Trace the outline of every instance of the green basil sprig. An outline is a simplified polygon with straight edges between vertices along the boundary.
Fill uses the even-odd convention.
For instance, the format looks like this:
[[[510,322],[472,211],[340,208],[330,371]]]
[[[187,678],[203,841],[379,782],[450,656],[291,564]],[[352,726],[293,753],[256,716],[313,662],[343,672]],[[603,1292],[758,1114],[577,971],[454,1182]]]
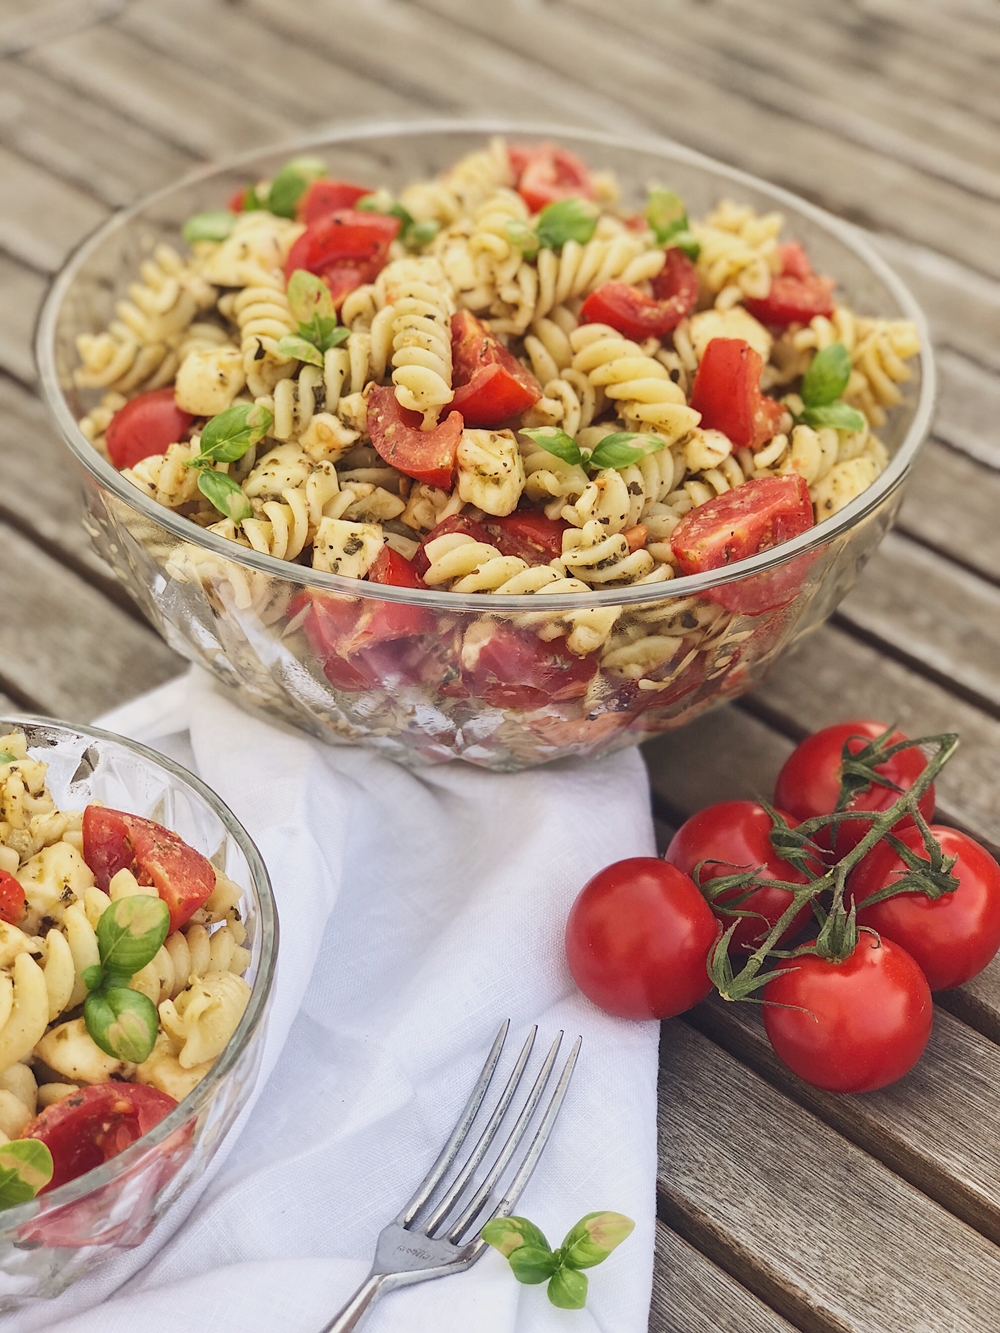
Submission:
[[[520,431],[538,446],[568,463],[595,470],[624,468],[665,447],[666,441],[658,435],[629,432],[619,432],[606,436],[591,450],[581,449],[573,438],[559,427],[542,427]]]
[[[601,1264],[634,1229],[634,1221],[619,1213],[603,1211],[586,1214],[567,1234],[559,1248],[553,1252],[541,1230],[527,1219],[517,1216],[494,1218],[481,1231],[481,1238],[507,1258],[516,1279],[525,1284],[548,1282],[547,1296],[550,1302],[559,1308],[576,1309],[585,1307],[589,1281],[581,1270]]]
[[[34,1198],[53,1177],[53,1161],[49,1148],[39,1140],[31,1138],[13,1140],[0,1146],[0,1210],[12,1207]]]
[[[354,203],[354,210],[373,212],[397,217],[401,223],[399,239],[409,250],[421,250],[432,241],[440,229],[440,223],[433,220],[416,221],[406,208],[401,204],[385,189],[363,196]]]
[[[322,367],[324,363],[324,353],[343,342],[349,335],[349,329],[338,325],[337,316],[330,289],[320,278],[305,269],[294,270],[288,282],[287,295],[290,311],[297,322],[297,333],[282,335],[277,344],[277,350],[282,355],[292,357]]]
[[[804,376],[800,395],[805,406],[797,419],[814,428],[831,427],[835,429],[855,432],[864,429],[865,418],[859,411],[840,400],[849,381],[851,370],[850,356],[844,343],[836,342],[816,353]]]
[[[182,235],[189,244],[202,240],[223,241],[229,236],[237,220],[237,215],[227,210],[214,210],[193,215],[183,224]]]
[[[143,993],[127,988],[131,978],[152,960],[166,939],[169,929],[169,909],[159,897],[151,894],[137,894],[118,899],[103,912],[95,928],[101,964],[84,969],[83,978],[89,991],[84,1003],[84,1019],[89,1035],[102,1050],[116,1059],[139,1063],[147,1058],[153,1049],[158,1031],[158,1014],[155,1006]]]
[[[288,162],[274,177],[270,184],[266,200],[263,205],[270,213],[289,218],[295,218],[296,204],[312,182],[326,175],[326,167],[322,160],[311,157],[300,157]]]
[[[650,187],[645,216],[659,243],[669,248],[680,248],[693,262],[700,255],[700,244],[691,232],[684,203],[675,192],[660,187]]]
[[[592,238],[597,224],[597,209],[590,203],[576,197],[547,204],[539,214],[535,229],[523,221],[511,220],[505,224],[506,233],[512,245],[519,249],[526,260],[533,260],[541,248],[559,251],[570,239],[584,245]]]
[[[273,423],[272,412],[259,404],[237,404],[207,421],[201,433],[199,453],[185,462],[185,467],[198,469],[198,489],[220,513],[238,523],[252,515],[252,506],[237,482],[223,473],[214,470],[214,463],[228,463],[237,461],[266,435]]]

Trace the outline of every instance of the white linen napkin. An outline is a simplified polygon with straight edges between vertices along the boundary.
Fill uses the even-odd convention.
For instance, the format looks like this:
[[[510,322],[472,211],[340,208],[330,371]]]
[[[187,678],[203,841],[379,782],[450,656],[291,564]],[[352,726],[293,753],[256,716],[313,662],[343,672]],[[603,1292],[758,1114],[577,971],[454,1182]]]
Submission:
[[[3,1320],[6,1333],[52,1328],[64,1333],[315,1333],[366,1276],[378,1231],[401,1207],[434,1159],[470,1090],[502,1019],[512,1019],[505,1069],[533,1023],[540,1025],[533,1068],[558,1030],[584,1037],[580,1060],[555,1132],[517,1209],[542,1227],[553,1246],[585,1212],[611,1208],[635,1218],[635,1233],[592,1275],[586,1312],[565,1312],[550,1306],[543,1286],[521,1286],[492,1249],[468,1272],[387,1295],[374,1310],[365,1333],[646,1333],[654,1236],[658,1024],[613,1020],[582,998],[569,977],[561,942],[572,898],[592,874],[614,859],[654,852],[645,770],[634,749],[597,761],[571,761],[506,776],[455,763],[413,772],[362,748],[328,746],[242,711],[197,669],[103,718],[100,724],[158,747],[189,766],[224,798],[254,837],[272,877],[281,927],[279,962],[263,1067],[252,1101],[223,1145],[201,1197],[182,1200],[144,1243],[57,1298]]]

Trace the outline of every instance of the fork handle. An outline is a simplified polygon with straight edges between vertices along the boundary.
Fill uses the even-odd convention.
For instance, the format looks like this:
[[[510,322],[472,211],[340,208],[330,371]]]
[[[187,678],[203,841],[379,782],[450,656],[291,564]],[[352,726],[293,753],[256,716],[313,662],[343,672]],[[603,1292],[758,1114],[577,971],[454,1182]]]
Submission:
[[[383,1274],[370,1274],[350,1299],[324,1328],[320,1333],[352,1333],[361,1327],[380,1295],[387,1275]]]

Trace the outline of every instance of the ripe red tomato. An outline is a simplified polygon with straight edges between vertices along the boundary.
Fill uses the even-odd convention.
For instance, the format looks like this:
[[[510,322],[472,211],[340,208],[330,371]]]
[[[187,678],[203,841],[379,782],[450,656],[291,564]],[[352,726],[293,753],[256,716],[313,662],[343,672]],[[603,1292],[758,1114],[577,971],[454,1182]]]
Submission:
[[[661,337],[674,328],[694,309],[698,296],[698,278],[693,264],[678,248],[666,250],[665,266],[653,281],[653,295],[649,296],[626,283],[613,281],[601,285],[586,298],[580,312],[581,321],[606,324],[630,339],[641,341],[651,336]]]
[[[865,908],[864,899],[908,873],[899,854],[885,841],[878,842],[851,873],[847,889],[858,904],[858,923],[871,927],[906,950],[920,966],[932,991],[953,988],[979,974],[1000,950],[1000,866],[988,852],[967,835],[945,826],[930,826],[945,854],[958,858],[951,872],[959,881],[959,888],[934,900],[919,892],[901,894]],[[895,835],[919,857],[926,857],[920,830],[910,826]]]
[[[542,396],[542,389],[536,378],[498,341],[481,321],[466,310],[452,316],[451,327],[454,395],[451,406],[461,413],[466,427],[495,427],[526,410]]]
[[[566,954],[571,973],[580,990],[599,1007],[621,1017],[635,1019],[662,1019],[684,1012],[703,999],[713,987],[707,971],[708,954],[719,935],[719,924],[693,881],[674,866],[651,856],[622,860],[603,869],[588,882],[573,904],[566,926]]]
[[[774,797],[775,804],[801,821],[833,811],[839,794],[843,747],[847,742],[850,754],[857,754],[870,741],[888,730],[882,722],[864,719],[845,722],[821,730],[803,740],[785,762],[777,778]],[[926,767],[927,760],[919,748],[913,747],[899,752],[886,763],[878,765],[875,771],[904,791],[910,788]],[[855,794],[846,808],[850,810],[881,812],[886,810],[898,799],[899,791],[873,784],[869,790]],[[863,838],[871,826],[868,820],[851,820],[841,823],[834,845],[837,856],[843,856]],[[933,784],[919,801],[920,812],[928,822],[933,816],[935,798]],[[906,815],[893,829],[896,834],[913,821]],[[894,744],[906,739],[903,733],[894,730],[889,741]]]
[[[367,579],[372,582],[412,588],[421,588],[426,586],[412,562],[386,544],[368,570]]]
[[[296,205],[296,220],[309,225],[335,212],[353,209],[358,200],[372,192],[367,188],[327,178],[320,178],[313,181],[300,197]]]
[[[28,1126],[21,1137],[39,1140],[47,1145],[52,1155],[54,1170],[52,1179],[40,1193],[47,1193],[97,1167],[121,1153],[157,1124],[179,1104],[175,1099],[155,1088],[143,1085],[112,1082],[83,1088],[42,1111]]]
[[[85,808],[82,824],[84,858],[95,877],[98,887],[106,892],[111,879],[120,869],[130,868],[140,884],[154,889],[170,910],[170,931],[175,930],[188,921],[210,896],[216,885],[215,871],[210,862],[174,832],[148,819],[101,806],[89,805]]]
[[[753,316],[765,324],[783,326],[793,322],[807,323],[817,315],[830,317],[834,310],[832,295],[835,284],[834,279],[815,275],[807,254],[801,245],[791,241],[778,247],[782,266],[781,273],[773,278],[769,295],[763,298],[748,298],[745,302],[746,307]]]
[[[585,163],[573,153],[552,143],[537,145],[510,145],[508,151],[510,160],[517,182],[516,188],[533,212],[537,212],[549,204],[565,198],[593,199],[594,191],[589,172]]]
[[[730,801],[709,806],[688,819],[675,834],[665,854],[665,859],[693,879],[696,865],[702,861],[718,862],[702,867],[701,883],[761,866],[764,878],[800,884],[808,882],[807,876],[777,855],[770,841],[771,818],[762,806],[753,801]],[[785,890],[760,886],[740,904],[741,909],[760,914],[740,920],[730,946],[741,952],[754,947],[759,938],[773,927],[792,901],[792,894]],[[796,916],[780,942],[789,940],[811,916],[807,905]],[[735,889],[722,894],[714,903],[726,904],[746,890]],[[736,917],[718,912],[724,931],[736,922]],[[785,816],[793,828],[797,821]]]
[[[760,383],[763,361],[759,354],[742,339],[715,338],[708,343],[698,369],[692,389],[690,405],[701,414],[701,428],[719,430],[729,438],[735,447],[759,447],[773,436],[784,412],[782,404],[761,394]]]
[[[531,565],[546,564],[562,553],[562,535],[570,525],[564,521],[551,519],[541,512],[530,510],[522,510],[503,517],[488,516],[481,522],[488,541],[500,550],[503,555],[519,557]]]
[[[461,651],[462,682],[471,696],[497,708],[533,710],[555,702],[582,697],[598,666],[596,655],[579,657],[565,650],[558,641],[546,642],[529,630],[523,631],[505,622],[492,622],[484,619],[473,623],[464,634]]]
[[[400,220],[395,216],[344,209],[324,215],[309,225],[304,233],[292,245],[285,268],[286,279],[298,269],[305,269],[321,277],[330,289],[336,306],[348,293],[364,283],[373,281],[386,262],[390,245],[400,228]]]
[[[920,1058],[930,1036],[933,1014],[931,994],[922,971],[906,951],[886,938],[880,942],[864,931],[854,951],[844,962],[836,963],[811,954],[776,962],[782,973],[763,988],[763,1020],[769,1040],[777,1055],[792,1071],[812,1085],[837,1093],[865,1093],[885,1086],[906,1074]]]
[[[0,921],[16,926],[23,918],[27,906],[23,888],[20,883],[14,875],[4,870],[0,870]]]
[[[441,489],[450,490],[454,478],[457,450],[462,435],[463,419],[460,413],[453,411],[432,430],[421,430],[421,416],[400,406],[391,386],[374,386],[369,395],[367,411],[367,425],[372,444],[382,458],[400,471],[416,480]]]
[[[110,460],[118,470],[133,466],[148,456],[164,453],[170,444],[181,441],[195,417],[177,406],[172,386],[146,392],[132,399],[114,414],[106,430],[105,439]]]

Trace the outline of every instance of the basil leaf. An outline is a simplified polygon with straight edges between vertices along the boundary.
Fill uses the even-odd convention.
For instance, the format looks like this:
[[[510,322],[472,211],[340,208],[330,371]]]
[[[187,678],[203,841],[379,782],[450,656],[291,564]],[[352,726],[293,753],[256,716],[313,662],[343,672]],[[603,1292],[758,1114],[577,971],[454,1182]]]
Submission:
[[[813,428],[832,427],[837,430],[856,432],[864,429],[866,420],[862,413],[842,402],[838,402],[828,406],[814,407],[807,407],[803,412],[800,419]]]
[[[267,209],[274,214],[289,218],[294,218],[296,205],[299,199],[313,181],[326,175],[325,163],[318,159],[310,157],[303,157],[291,161],[282,168],[273,179],[268,192]]]
[[[568,1233],[560,1248],[563,1263],[572,1268],[579,1269],[588,1268],[599,1264],[632,1233],[635,1225],[633,1220],[619,1213],[604,1211],[585,1215]]]
[[[597,215],[594,206],[580,199],[571,198],[557,201],[541,209],[536,227],[539,247],[558,250],[570,239],[584,245],[592,238],[597,224]]]
[[[336,312],[331,292],[326,283],[316,275],[304,269],[296,269],[288,280],[286,292],[290,311],[298,323],[308,323],[316,317],[331,318],[336,324]]]
[[[662,450],[665,446],[665,441],[661,436],[626,432],[621,432],[604,437],[593,450],[588,461],[592,468],[622,468],[639,461],[648,454]]]
[[[688,228],[688,220],[684,203],[676,193],[661,187],[651,187],[649,192],[645,216],[658,241],[663,244],[672,236]]]
[[[22,1138],[0,1145],[0,1209],[12,1207],[34,1198],[53,1177],[53,1162],[49,1147],[39,1140],[32,1138]]]
[[[483,1240],[509,1259],[512,1253],[522,1246],[551,1251],[545,1236],[537,1226],[524,1217],[509,1216],[494,1218],[484,1226],[480,1234]]]
[[[84,1002],[84,1018],[88,1033],[101,1050],[117,1059],[137,1063],[147,1059],[155,1044],[159,1025],[157,1009],[148,997],[138,991],[122,987],[117,987],[90,992]],[[127,898],[120,902],[135,901]]]
[[[97,989],[104,983],[105,977],[104,969],[99,965],[97,964],[84,968],[81,973],[81,977],[88,991],[92,991]]]
[[[536,257],[539,247],[539,240],[535,231],[522,221],[508,220],[505,224],[505,230],[508,238],[512,245],[519,249],[525,259],[531,260]]]
[[[16,762],[16,756],[10,752],[4,751],[0,751],[0,764],[6,764]]]
[[[547,1291],[549,1301],[558,1308],[571,1309],[583,1309],[586,1303],[588,1280],[585,1274],[566,1267],[560,1267],[550,1280]]]
[[[412,224],[413,220],[407,210],[395,202],[390,192],[384,188],[361,197],[354,203],[353,208],[357,211],[391,214],[398,217],[404,226]]]
[[[235,523],[239,523],[253,515],[252,504],[237,482],[226,474],[212,470],[200,472],[198,479],[198,488],[217,510]]]
[[[847,386],[851,371],[850,357],[846,345],[836,341],[816,354],[804,375],[801,388],[801,398],[807,407],[814,408],[833,404],[843,393]]]
[[[186,220],[182,228],[182,235],[189,244],[201,240],[220,241],[226,239],[233,229],[237,215],[227,210],[217,210],[196,214]]]
[[[434,220],[424,220],[419,222],[413,221],[403,230],[402,237],[404,245],[411,249],[421,249],[432,241],[440,229],[440,223]]]
[[[582,464],[583,456],[578,446],[572,437],[558,427],[542,427],[536,429],[522,430],[521,434],[527,437],[544,450],[571,464]]]
[[[509,1257],[510,1268],[518,1282],[534,1285],[545,1281],[551,1277],[560,1266],[560,1258],[549,1249],[525,1245],[514,1250]]]
[[[697,260],[701,251],[700,243],[688,228],[682,228],[670,234],[668,240],[668,248],[678,248],[693,262]]]
[[[324,363],[322,354],[314,343],[303,337],[289,334],[281,337],[277,343],[277,351],[281,356],[290,357],[322,367]]]
[[[206,460],[225,462],[237,461],[251,447],[259,442],[267,433],[273,422],[272,413],[266,408],[256,404],[237,404],[212,418],[207,422],[201,433],[199,455],[191,462],[203,466]]]
[[[96,928],[97,942],[102,963],[105,969],[132,976],[151,961],[165,940],[169,929],[169,911],[166,905],[157,895],[144,893],[121,898],[114,902],[102,913]]]
[[[242,211],[244,212],[265,210],[266,205],[259,196],[255,185],[251,185],[245,190],[242,205]]]

